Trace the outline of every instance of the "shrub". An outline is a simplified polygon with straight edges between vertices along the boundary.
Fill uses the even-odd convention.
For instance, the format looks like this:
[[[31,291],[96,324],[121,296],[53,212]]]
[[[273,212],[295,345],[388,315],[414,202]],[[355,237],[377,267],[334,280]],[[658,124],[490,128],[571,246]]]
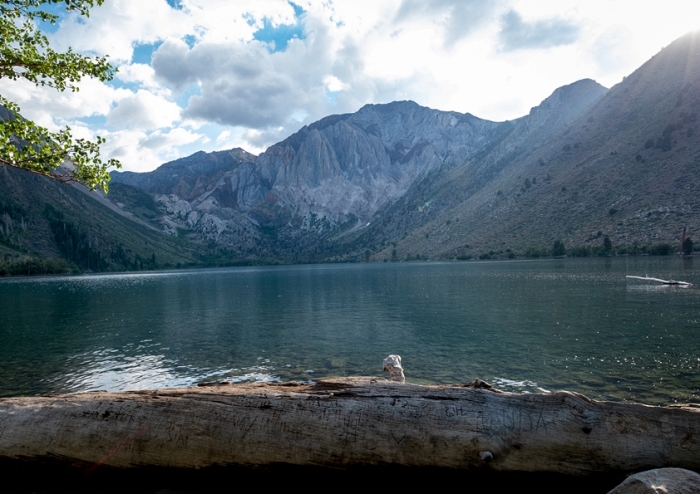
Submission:
[[[566,250],[564,245],[562,241],[560,240],[556,240],[553,245],[552,250],[552,256],[557,257],[565,256],[566,254]]]
[[[591,255],[591,251],[589,247],[587,246],[580,246],[578,247],[570,248],[568,252],[569,256],[576,257],[587,257]]]
[[[17,259],[7,259],[0,261],[0,276],[25,275],[61,274],[72,273],[79,273],[80,271],[76,265],[65,261],[61,259],[44,259],[33,257],[24,257]]]
[[[603,245],[604,251],[605,249],[606,255],[608,252],[609,254],[612,249],[612,243],[608,236],[606,235],[604,238]]]
[[[667,243],[663,243],[654,245],[648,250],[651,255],[670,255],[672,251],[672,246]]]
[[[531,247],[527,247],[529,248],[524,252],[525,257],[535,258],[544,257],[548,255],[548,254],[549,253],[544,250],[540,250],[536,248]]]

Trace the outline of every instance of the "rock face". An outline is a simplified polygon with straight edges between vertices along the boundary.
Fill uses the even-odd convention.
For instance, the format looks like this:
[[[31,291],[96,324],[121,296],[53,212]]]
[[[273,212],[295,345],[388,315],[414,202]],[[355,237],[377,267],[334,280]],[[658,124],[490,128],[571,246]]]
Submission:
[[[271,203],[295,210],[302,215],[311,212],[335,221],[344,221],[353,216],[367,222],[378,209],[402,196],[412,184],[440,167],[459,164],[491,141],[497,133],[501,124],[479,119],[472,115],[432,110],[408,101],[379,105],[367,105],[354,114],[328,117],[302,129],[296,134],[267,150],[257,161],[258,172],[270,186],[268,199]]]
[[[609,492],[609,494],[695,494],[700,492],[700,475],[690,470],[679,468],[661,468],[638,473],[630,476],[621,484]]]
[[[551,134],[601,97],[607,90],[593,81],[585,80],[559,89],[528,115],[514,122],[492,122],[467,114],[432,110],[407,101],[365,106],[356,113],[330,116],[308,126],[256,157],[238,149],[207,154],[202,152],[164,165],[150,173],[112,173],[113,181],[137,187],[154,195],[164,214],[160,222],[165,233],[176,235],[179,229],[193,232],[191,236],[201,241],[259,250],[264,241],[259,226],[266,223],[278,226],[276,244],[304,244],[299,236],[308,231],[319,237],[337,232],[341,225],[362,226],[371,222],[378,212],[392,205],[418,183],[437,173],[448,173],[496,147],[505,155],[524,142]]]
[[[697,179],[700,150],[700,33],[690,33],[670,45],[609,91],[588,78],[560,88],[526,115],[513,121],[491,122],[466,114],[434,110],[406,101],[366,106],[352,114],[329,116],[306,127],[256,157],[241,150],[195,155],[167,164],[148,174],[114,174],[114,179],[154,194],[162,215],[161,227],[172,235],[186,233],[193,240],[218,248],[232,249],[237,255],[266,256],[291,260],[390,260],[547,255],[556,240],[590,256],[607,235],[614,246],[638,253],[659,243],[675,244],[684,226],[700,225],[700,183]]]

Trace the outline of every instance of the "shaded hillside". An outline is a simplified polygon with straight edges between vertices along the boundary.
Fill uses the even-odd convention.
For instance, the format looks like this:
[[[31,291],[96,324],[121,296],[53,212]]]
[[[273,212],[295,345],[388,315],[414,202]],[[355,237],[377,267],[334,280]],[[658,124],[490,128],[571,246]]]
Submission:
[[[492,171],[493,177],[488,184],[465,200],[442,210],[427,223],[398,241],[397,256],[404,259],[417,255],[442,258],[511,250],[522,255],[528,248],[547,249],[559,238],[567,246],[597,246],[608,235],[614,246],[637,247],[665,242],[679,245],[681,230],[688,225],[692,236],[700,227],[700,80],[700,34],[693,33],[674,42],[613,88],[593,106],[548,139],[534,140],[503,167],[498,167],[498,159],[488,156],[480,162],[468,162],[450,177],[453,189],[469,189],[479,165],[486,172]],[[428,193],[438,194],[446,189],[439,184]],[[390,258],[392,250],[387,248],[378,257]]]
[[[424,238],[411,240],[421,246],[410,253],[414,258],[417,254],[424,257],[431,255],[430,246],[437,241],[422,231],[423,227],[473,197],[481,190],[491,184],[522,155],[531,151],[537,144],[560,130],[603,97],[607,90],[592,80],[583,80],[558,89],[526,116],[511,122],[506,122],[501,125],[499,134],[481,151],[456,167],[442,170],[415,184],[404,197],[377,215],[371,227],[350,242],[349,247],[359,245],[374,251],[390,244],[392,252],[398,241],[419,230]],[[457,219],[450,229],[456,231],[460,240],[463,235]]]
[[[31,256],[47,259],[59,259],[84,271],[140,270],[200,264],[200,259],[182,239],[173,239],[117,213],[79,189],[46,178],[5,166],[0,166],[0,259],[7,265],[24,261]]]

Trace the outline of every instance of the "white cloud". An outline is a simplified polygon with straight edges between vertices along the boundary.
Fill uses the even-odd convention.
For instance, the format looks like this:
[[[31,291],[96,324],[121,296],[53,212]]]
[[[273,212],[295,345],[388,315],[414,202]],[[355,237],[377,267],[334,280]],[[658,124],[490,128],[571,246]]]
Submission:
[[[107,122],[110,126],[132,129],[154,129],[170,127],[180,119],[181,110],[178,105],[146,90],[140,89],[135,93],[121,100],[116,108],[110,112],[107,118]]]
[[[95,117],[105,117],[112,109],[113,105],[132,94],[132,92],[124,89],[118,89],[101,83],[92,79],[85,79],[79,85],[80,90],[75,92],[70,91],[60,92],[48,87],[38,87],[24,80],[12,81],[0,80],[0,93],[20,106],[22,115],[47,128],[51,131],[55,131],[68,125],[72,126],[81,125],[76,119]]]
[[[122,82],[136,84],[145,89],[154,93],[165,96],[169,96],[171,92],[156,81],[154,69],[150,65],[141,63],[136,63],[132,64],[120,65],[116,78]]]
[[[269,136],[265,133],[251,129],[247,129],[240,127],[235,127],[222,131],[216,138],[216,149],[225,149],[242,148],[251,153],[258,154],[264,151],[265,147],[254,144],[262,139],[263,142],[270,142]]]
[[[131,61],[134,44],[156,42],[168,36],[184,36],[192,29],[191,19],[186,11],[173,9],[165,0],[112,0],[91,10],[89,20],[74,14],[67,15],[60,23],[60,28],[51,38],[58,48],[64,50],[69,46],[80,52],[95,53],[99,55],[109,55],[112,61],[118,63]]]
[[[700,27],[700,4],[693,0],[667,0],[661,8],[642,8],[633,0],[496,0],[490,3],[474,0],[402,0],[337,2],[302,0],[294,2],[306,11],[300,18],[287,0],[182,0],[180,9],[171,8],[165,0],[112,0],[92,9],[90,18],[63,17],[56,33],[49,36],[58,49],[72,48],[88,54],[109,54],[120,69],[113,86],[89,79],[81,83],[79,93],[61,93],[22,82],[0,81],[0,93],[21,105],[25,115],[53,129],[68,124],[83,134],[99,134],[111,139],[105,151],[120,157],[130,169],[145,170],[199,146],[207,150],[240,147],[256,153],[307,124],[329,114],[357,111],[362,105],[409,98],[432,108],[460,111],[495,120],[517,118],[560,86],[586,77],[611,86],[680,35]],[[252,39],[255,31],[283,26],[297,25],[302,39],[290,39],[285,50],[271,53],[271,45]],[[152,59],[134,61],[134,48],[146,44],[155,48]]]
[[[152,133],[145,139],[140,142],[141,146],[149,149],[158,150],[168,150],[199,141],[203,144],[209,143],[209,138],[202,134],[194,133],[187,129],[181,128],[176,128],[165,132],[159,130]]]
[[[142,130],[121,130],[114,132],[110,132],[103,129],[96,133],[106,138],[106,143],[102,147],[102,153],[105,158],[115,158],[120,160],[123,166],[122,171],[135,171],[142,172],[151,170],[165,162],[179,158],[183,156],[179,149],[180,146],[197,142],[203,145],[207,143],[207,139],[204,135],[193,133],[187,129],[177,128],[169,131],[157,131],[149,133]]]
[[[500,41],[504,50],[508,51],[522,49],[544,49],[564,45],[574,44],[580,33],[580,26],[568,20],[556,17],[528,22],[515,10],[511,10],[501,16],[502,28],[499,34]]]
[[[331,75],[328,75],[323,78],[323,83],[328,91],[333,92],[337,92],[350,89],[350,85],[342,81],[335,76]]]

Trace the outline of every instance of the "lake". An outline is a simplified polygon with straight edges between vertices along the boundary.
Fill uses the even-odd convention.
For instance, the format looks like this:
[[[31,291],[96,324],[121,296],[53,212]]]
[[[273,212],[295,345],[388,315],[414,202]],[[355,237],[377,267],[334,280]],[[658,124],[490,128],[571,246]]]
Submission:
[[[392,353],[401,355],[409,383],[467,383],[479,377],[506,391],[543,392],[566,389],[587,394],[590,398],[651,403],[700,402],[700,275],[692,260],[675,256],[507,261],[338,264],[253,267],[83,276],[0,279],[0,397],[105,389],[113,391],[194,385],[203,381],[312,381],[327,376],[382,375],[382,359]],[[656,285],[624,276],[645,275],[695,282],[690,288]]]

